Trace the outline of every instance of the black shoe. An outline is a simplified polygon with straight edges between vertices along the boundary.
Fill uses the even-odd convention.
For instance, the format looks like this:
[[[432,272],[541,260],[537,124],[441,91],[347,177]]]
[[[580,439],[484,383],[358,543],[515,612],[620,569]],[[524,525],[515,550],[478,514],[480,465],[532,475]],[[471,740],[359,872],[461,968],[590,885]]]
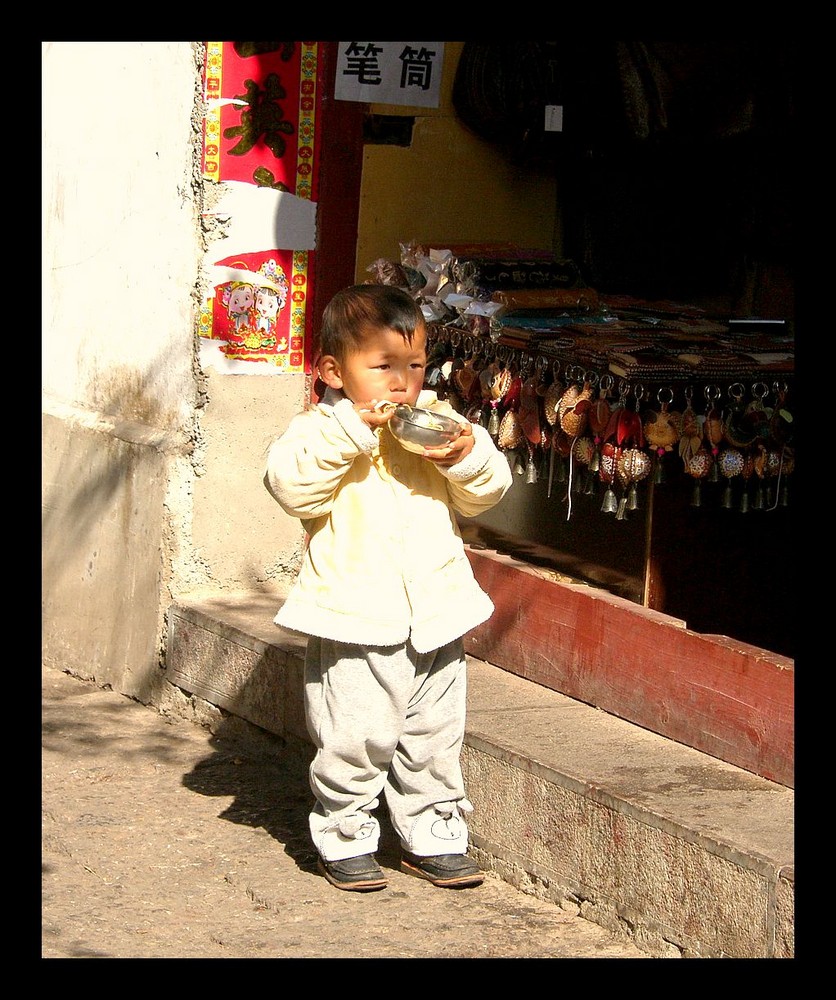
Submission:
[[[484,874],[475,862],[466,855],[454,854],[420,857],[404,852],[401,863],[401,871],[430,881],[435,886],[457,888],[480,885],[484,879]]]
[[[388,885],[387,880],[372,854],[367,854],[338,861],[328,861],[320,857],[318,861],[318,869],[332,885],[342,890],[355,891],[372,891],[382,889]]]

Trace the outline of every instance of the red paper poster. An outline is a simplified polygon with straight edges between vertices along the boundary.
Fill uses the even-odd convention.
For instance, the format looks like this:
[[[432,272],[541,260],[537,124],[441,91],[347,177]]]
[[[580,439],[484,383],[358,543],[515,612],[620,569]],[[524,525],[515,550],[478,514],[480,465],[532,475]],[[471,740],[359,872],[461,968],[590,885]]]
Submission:
[[[317,42],[207,42],[204,90],[207,109],[204,128],[203,178],[218,182],[241,182],[315,201],[318,192],[320,92],[318,82]],[[200,336],[221,342],[219,350],[231,360],[267,362],[281,372],[310,372],[307,304],[310,299],[312,250],[254,246],[246,251],[213,263],[243,272],[214,288],[214,297],[205,304],[200,323]]]
[[[201,336],[218,340],[221,353],[229,360],[267,362],[283,373],[307,371],[305,353],[308,251],[272,250],[239,255],[221,260],[216,263],[235,272],[233,277],[216,287],[201,318]]]
[[[319,94],[317,47],[316,42],[208,42],[205,72],[205,95],[207,110],[204,133],[203,168],[204,178],[217,181],[242,181],[293,193],[305,198],[317,199]]]

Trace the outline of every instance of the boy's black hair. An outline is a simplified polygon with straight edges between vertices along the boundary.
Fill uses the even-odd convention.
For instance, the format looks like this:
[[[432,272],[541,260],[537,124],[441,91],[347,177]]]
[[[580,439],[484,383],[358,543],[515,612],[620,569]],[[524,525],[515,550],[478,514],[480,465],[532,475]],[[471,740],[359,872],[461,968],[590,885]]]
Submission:
[[[353,351],[360,349],[369,330],[392,329],[401,334],[410,345],[415,332],[425,321],[419,306],[408,293],[397,287],[371,284],[349,286],[335,294],[324,310],[320,335],[319,354],[333,356],[340,360]]]

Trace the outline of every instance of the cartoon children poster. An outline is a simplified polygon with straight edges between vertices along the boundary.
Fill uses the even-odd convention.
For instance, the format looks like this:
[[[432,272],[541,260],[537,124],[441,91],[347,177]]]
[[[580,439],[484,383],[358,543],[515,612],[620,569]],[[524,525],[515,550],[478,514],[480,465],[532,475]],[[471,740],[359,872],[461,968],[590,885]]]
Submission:
[[[317,199],[320,100],[318,47],[316,42],[207,42],[204,87],[207,110],[204,126],[203,174],[206,180],[222,184],[237,183],[271,191],[275,196],[310,205]],[[230,219],[230,232],[235,234],[235,256],[211,261],[216,276],[226,280],[215,282],[200,318],[200,336],[211,340],[228,361],[268,362],[270,372],[309,372],[306,325],[314,252],[310,240],[292,241],[297,234],[280,230],[292,249],[265,249],[260,226],[253,227],[247,214]]]
[[[303,372],[305,367],[304,349],[307,293],[307,252],[274,249],[257,253],[243,254],[218,261],[217,268],[227,279],[214,287],[214,295],[207,303],[201,322],[201,335],[217,341],[220,352],[228,360],[268,362],[276,371]]]

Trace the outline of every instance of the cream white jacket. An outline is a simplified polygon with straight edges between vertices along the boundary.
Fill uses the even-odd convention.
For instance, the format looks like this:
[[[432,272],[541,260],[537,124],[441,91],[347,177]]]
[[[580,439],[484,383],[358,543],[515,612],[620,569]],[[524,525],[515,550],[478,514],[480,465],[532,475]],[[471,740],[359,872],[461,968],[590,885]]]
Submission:
[[[328,389],[321,402],[296,416],[269,449],[264,480],[266,487],[287,514],[301,519],[309,536],[301,571],[274,622],[293,631],[363,645],[398,646],[410,638],[417,652],[433,651],[491,617],[494,605],[475,580],[454,515],[475,516],[497,504],[513,483],[508,461],[483,427],[473,425],[475,446],[467,458],[453,467],[441,468],[402,448],[385,425],[374,431],[363,422],[343,394]],[[416,404],[466,420],[426,389]]]

